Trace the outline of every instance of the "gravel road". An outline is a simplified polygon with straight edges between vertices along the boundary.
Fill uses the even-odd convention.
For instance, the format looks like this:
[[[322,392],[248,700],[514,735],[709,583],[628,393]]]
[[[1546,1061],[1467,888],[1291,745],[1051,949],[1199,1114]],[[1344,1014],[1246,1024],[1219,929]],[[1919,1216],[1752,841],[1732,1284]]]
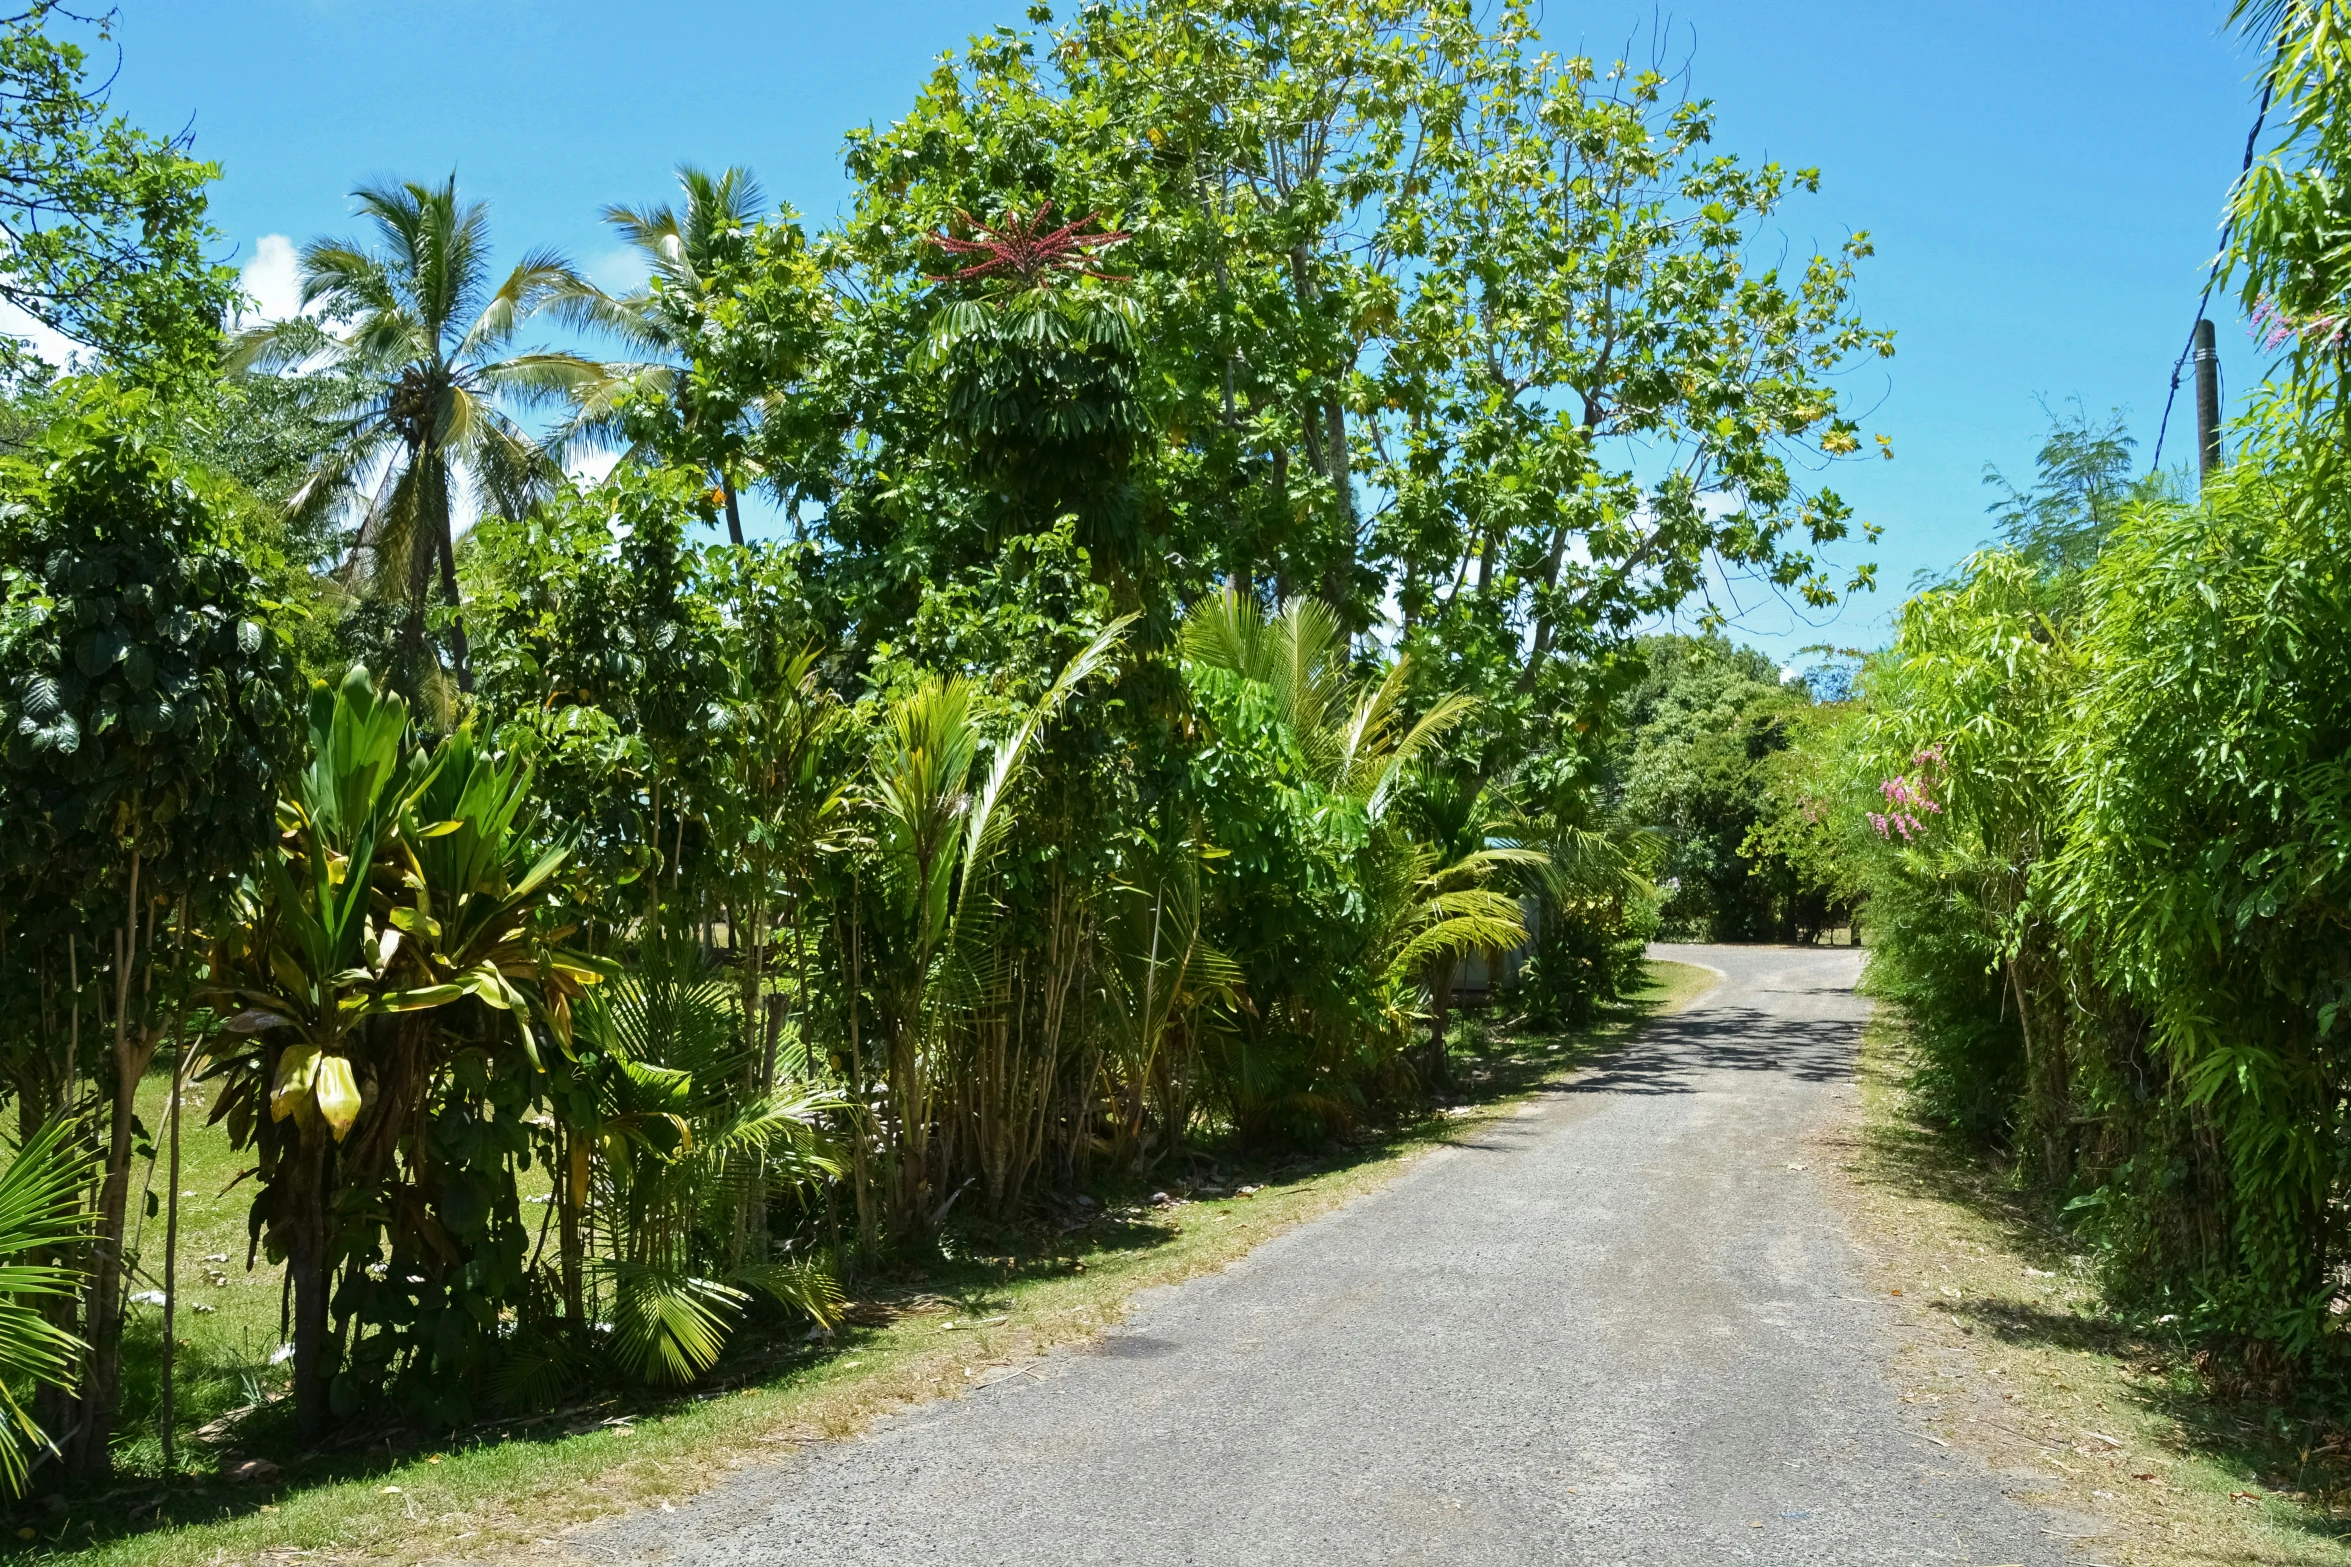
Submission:
[[[1277,1238],[1225,1272],[1147,1295],[1110,1338],[771,1467],[740,1471],[676,1513],[633,1516],[571,1539],[594,1561],[771,1564],[1191,1564],[1590,1563],[2053,1564],[2077,1561],[2047,1516],[2012,1498],[1979,1460],[1927,1441],[1886,1381],[1891,1317],[1862,1283],[1803,1138],[1851,1098],[1850,1065],[1866,1006],[1851,993],[1859,956],[1848,950],[1674,947],[1657,954],[1721,970],[1725,982],[1603,1063],[1354,1204]]]

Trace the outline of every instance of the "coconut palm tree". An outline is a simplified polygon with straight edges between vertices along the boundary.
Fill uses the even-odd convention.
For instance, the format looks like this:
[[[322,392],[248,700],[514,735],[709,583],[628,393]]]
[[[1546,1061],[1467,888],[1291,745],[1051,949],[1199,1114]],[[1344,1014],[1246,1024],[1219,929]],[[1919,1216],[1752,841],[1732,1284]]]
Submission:
[[[501,515],[520,516],[562,482],[556,462],[515,420],[515,412],[572,394],[596,369],[577,354],[513,350],[521,325],[552,298],[581,286],[572,267],[553,251],[533,251],[494,286],[486,204],[459,201],[453,174],[445,182],[368,185],[353,193],[377,243],[327,237],[308,244],[300,257],[302,315],[249,329],[229,345],[232,372],[295,374],[312,393],[312,411],[327,422],[335,437],[288,505],[291,521],[312,525],[357,515],[346,573],[363,591],[404,604],[403,642],[412,660],[425,654],[425,611],[435,583],[452,613],[448,658],[460,689],[472,688],[454,562],[454,521],[464,496]]]
[[[656,406],[666,414],[668,455],[706,470],[722,494],[731,543],[744,543],[736,483],[742,473],[751,400],[733,394],[723,383],[728,377],[694,373],[708,346],[707,325],[727,269],[748,259],[765,204],[765,194],[748,170],[730,166],[715,175],[688,164],[678,169],[683,205],[608,206],[602,214],[648,265],[648,281],[631,292],[614,296],[584,282],[566,288],[557,306],[568,322],[611,335],[634,357],[606,364],[576,391],[576,416],[565,431],[565,441],[635,455],[647,442],[632,434],[630,411]]]

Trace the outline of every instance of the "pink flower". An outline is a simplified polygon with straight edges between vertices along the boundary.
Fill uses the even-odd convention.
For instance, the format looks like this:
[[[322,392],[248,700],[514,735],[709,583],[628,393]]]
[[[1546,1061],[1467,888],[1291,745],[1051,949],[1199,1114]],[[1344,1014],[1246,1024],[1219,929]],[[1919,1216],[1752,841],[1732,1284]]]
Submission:
[[[1940,815],[1944,808],[1931,797],[1930,789],[1946,760],[1940,746],[1929,746],[1915,752],[1913,758],[1917,776],[1898,775],[1886,778],[1880,784],[1881,794],[1891,808],[1886,814],[1870,813],[1872,823],[1882,838],[1898,834],[1907,842],[1926,830],[1921,814]]]
[[[2252,334],[2259,338],[2264,349],[2273,350],[2297,339],[2309,347],[2332,349],[2341,347],[2351,329],[2351,316],[2329,312],[2316,312],[2298,319],[2288,314],[2272,300],[2265,298],[2255,306],[2250,323]]]

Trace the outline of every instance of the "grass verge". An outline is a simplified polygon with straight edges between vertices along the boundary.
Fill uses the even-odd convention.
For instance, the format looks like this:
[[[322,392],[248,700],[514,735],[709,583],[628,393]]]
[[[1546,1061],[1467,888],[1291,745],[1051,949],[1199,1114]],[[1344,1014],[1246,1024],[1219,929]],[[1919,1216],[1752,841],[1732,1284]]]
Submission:
[[[1868,1268],[1896,1311],[1899,1341],[1893,1374],[1936,1442],[1980,1454],[2008,1477],[2015,1492],[2052,1511],[2051,1533],[2073,1537],[2085,1560],[2131,1567],[2210,1567],[2220,1563],[2291,1567],[2351,1565],[2340,1478],[2331,1479],[2325,1431],[2284,1409],[2215,1400],[2187,1345],[2116,1317],[2103,1306],[2089,1258],[1994,1166],[1909,1114],[1904,1031],[1892,1012],[1882,1008],[1864,1036],[1858,1119],[1827,1134],[1823,1152],[1839,1170]]]
[[[133,1484],[58,1512],[22,1508],[14,1556],[80,1567],[182,1567],[289,1557],[410,1563],[552,1553],[569,1527],[688,1495],[738,1467],[776,1459],[801,1443],[852,1436],[880,1416],[934,1398],[955,1396],[1057,1346],[1088,1340],[1117,1322],[1134,1293],[1219,1269],[1275,1235],[1384,1185],[1419,1156],[1512,1109],[1533,1089],[1581,1066],[1649,1018],[1677,1009],[1715,983],[1710,971],[1660,961],[1645,992],[1589,1028],[1563,1035],[1508,1035],[1469,1020],[1454,1037],[1464,1105],[1322,1156],[1262,1169],[1228,1168],[1220,1197],[1171,1189],[1165,1206],[1139,1200],[1068,1210],[1060,1225],[1001,1235],[957,1234],[924,1269],[879,1281],[830,1343],[752,1343],[713,1373],[714,1387],[663,1402],[620,1388],[548,1415],[459,1434],[437,1451],[385,1447],[304,1457],[269,1484]]]

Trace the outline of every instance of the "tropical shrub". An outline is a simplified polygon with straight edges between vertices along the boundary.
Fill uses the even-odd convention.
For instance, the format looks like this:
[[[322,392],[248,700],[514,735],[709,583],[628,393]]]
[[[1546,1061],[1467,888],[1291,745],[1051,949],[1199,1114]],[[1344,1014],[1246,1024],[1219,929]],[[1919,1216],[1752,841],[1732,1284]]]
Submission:
[[[161,440],[152,395],[99,382],[72,388],[35,448],[0,472],[7,502],[0,535],[0,928],[16,1004],[0,1028],[26,1134],[48,1116],[81,1109],[85,1073],[104,1112],[78,1128],[104,1146],[85,1301],[86,1374],[80,1381],[70,1466],[88,1478],[106,1473],[118,1400],[123,1310],[135,1264],[127,1244],[132,1165],[144,1136],[133,1105],[139,1082],[183,1017],[203,937],[268,830],[272,799],[286,755],[293,667],[261,578],[239,557],[239,541]]]

